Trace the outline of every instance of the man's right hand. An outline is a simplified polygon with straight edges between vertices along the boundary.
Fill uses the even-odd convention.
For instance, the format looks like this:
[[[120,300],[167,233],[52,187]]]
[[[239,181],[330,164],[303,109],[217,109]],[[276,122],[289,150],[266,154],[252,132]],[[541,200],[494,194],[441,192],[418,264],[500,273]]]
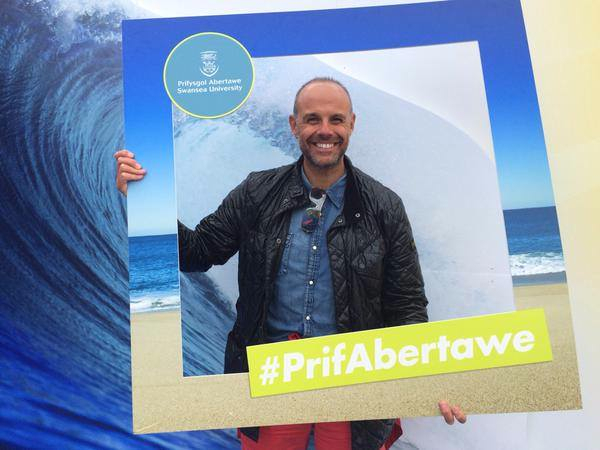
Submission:
[[[127,195],[127,186],[129,181],[136,181],[140,180],[145,176],[146,172],[134,158],[134,154],[132,152],[123,149],[118,151],[113,155],[116,160],[117,166],[116,185],[118,190],[125,195]]]

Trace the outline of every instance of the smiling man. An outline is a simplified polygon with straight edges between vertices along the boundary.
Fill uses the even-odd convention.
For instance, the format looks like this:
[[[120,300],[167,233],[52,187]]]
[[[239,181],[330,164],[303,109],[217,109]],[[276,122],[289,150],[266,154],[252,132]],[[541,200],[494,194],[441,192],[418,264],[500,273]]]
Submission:
[[[326,79],[316,79],[310,81],[300,88],[295,98],[293,114],[289,118],[290,128],[296,138],[305,159],[303,166],[304,170],[309,172],[326,174],[333,182],[344,174],[344,162],[342,158],[348,147],[350,137],[354,129],[355,117],[349,95],[344,86],[334,81]]]
[[[289,123],[303,155],[295,164],[251,174],[227,196],[216,211],[202,220],[193,231],[179,223],[180,270],[185,271],[207,271],[212,265],[224,263],[239,251],[239,293],[236,322],[229,335],[225,355],[225,373],[248,372],[246,346],[267,342],[418,323],[427,321],[427,302],[417,253],[410,226],[401,200],[395,193],[355,167],[345,155],[356,121],[349,92],[340,82],[329,78],[314,78],[298,89]],[[301,449],[306,447],[313,425],[316,449],[363,450],[386,448],[401,434],[397,420],[390,419],[316,424],[285,425],[241,429],[242,449]],[[117,186],[125,194],[128,181],[141,179],[146,173],[125,149],[114,154],[118,161]],[[448,423],[467,420],[460,408],[440,402],[440,411]]]

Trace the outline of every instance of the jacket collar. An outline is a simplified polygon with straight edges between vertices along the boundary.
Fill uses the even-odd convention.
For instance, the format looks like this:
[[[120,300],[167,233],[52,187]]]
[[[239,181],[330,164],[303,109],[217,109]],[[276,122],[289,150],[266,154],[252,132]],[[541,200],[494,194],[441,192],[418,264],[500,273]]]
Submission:
[[[337,222],[340,224],[351,224],[360,221],[364,216],[364,207],[356,181],[356,172],[349,158],[344,155],[344,162],[346,170],[346,185],[344,197],[344,205],[342,222]],[[308,204],[308,193],[305,188],[303,183],[301,170],[304,158],[301,156],[294,166],[293,174],[288,187],[288,192],[291,204],[298,206],[302,204]]]

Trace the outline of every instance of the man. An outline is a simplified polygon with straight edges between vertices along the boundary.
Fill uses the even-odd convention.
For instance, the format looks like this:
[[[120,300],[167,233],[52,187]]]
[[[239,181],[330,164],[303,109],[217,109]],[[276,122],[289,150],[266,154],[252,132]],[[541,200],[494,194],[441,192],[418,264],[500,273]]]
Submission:
[[[239,250],[239,298],[236,305],[237,317],[233,330],[229,333],[225,357],[225,373],[248,371],[245,346],[289,339],[417,323],[427,321],[426,300],[418,257],[409,223],[400,198],[393,192],[352,165],[345,155],[356,121],[349,93],[338,81],[327,78],[314,78],[301,87],[296,96],[289,124],[303,155],[295,164],[251,174],[227,196],[216,211],[202,220],[193,231],[179,223],[180,268],[184,271],[205,271],[215,264],[223,264]],[[393,419],[315,424],[316,448],[376,450],[382,447],[394,429]],[[310,424],[243,429],[241,438],[243,449],[305,448],[310,431]],[[141,179],[146,173],[126,150],[115,153],[118,163],[117,186],[125,194],[128,181]],[[460,409],[440,401],[440,411],[450,425],[456,419],[463,424],[466,418]]]

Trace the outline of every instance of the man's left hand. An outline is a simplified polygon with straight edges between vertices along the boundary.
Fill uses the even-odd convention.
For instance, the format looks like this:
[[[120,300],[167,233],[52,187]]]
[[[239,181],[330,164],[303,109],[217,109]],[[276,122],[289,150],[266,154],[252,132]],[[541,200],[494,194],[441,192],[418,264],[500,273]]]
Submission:
[[[467,421],[467,417],[458,405],[451,406],[447,401],[443,400],[437,403],[441,414],[444,418],[447,424],[452,425],[454,424],[455,418],[459,423],[463,424]]]

